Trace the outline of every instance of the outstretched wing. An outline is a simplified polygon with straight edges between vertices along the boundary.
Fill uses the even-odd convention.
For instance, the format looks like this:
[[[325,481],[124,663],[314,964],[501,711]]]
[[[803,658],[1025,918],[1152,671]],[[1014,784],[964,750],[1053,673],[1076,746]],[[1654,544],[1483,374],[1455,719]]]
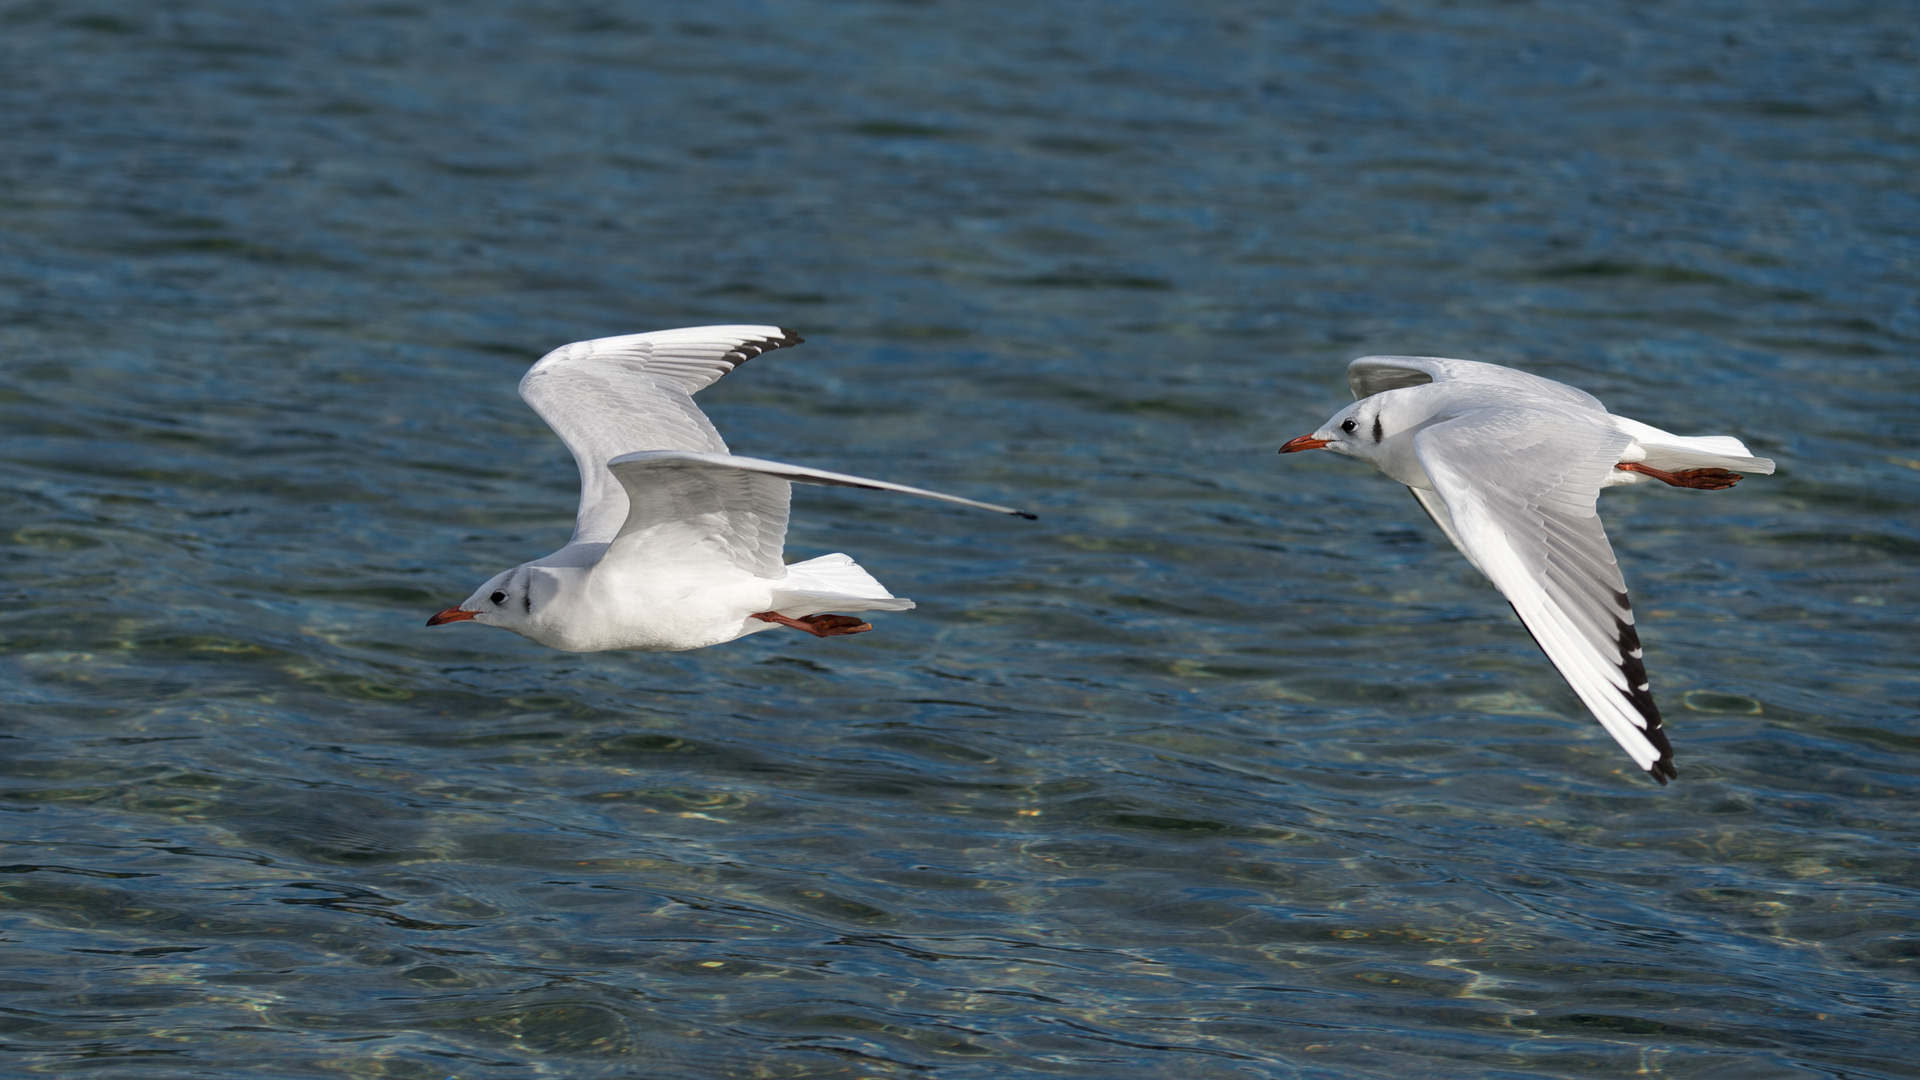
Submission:
[[[1473,411],[1423,429],[1414,438],[1415,451],[1445,508],[1452,540],[1507,598],[1540,647],[1603,726],[1642,768],[1663,784],[1674,775],[1672,751],[1650,691],[1626,586],[1596,511],[1597,494],[1629,440],[1626,435],[1574,412],[1504,408]]]
[[[791,482],[893,491],[1026,518],[1034,517],[1022,511],[909,486],[758,459],[692,451],[660,450],[622,454],[608,462],[609,472],[623,485],[630,508],[608,557],[638,556],[642,548],[650,552],[697,551],[726,557],[739,566],[763,577],[778,577],[785,573],[781,557],[787,525]]]
[[[1367,356],[1350,362],[1346,374],[1356,401],[1390,390],[1436,382],[1468,382],[1523,391],[1547,402],[1574,407],[1605,410],[1602,403],[1586,392],[1556,381],[1504,366],[1480,362],[1436,357],[1390,356]]]
[[[726,445],[690,396],[761,352],[802,342],[801,338],[778,327],[743,325],[684,328],[576,342],[550,352],[530,369],[520,383],[521,396],[561,438],[575,458],[581,479],[581,499],[572,542],[610,541],[628,516],[626,493],[606,468],[611,457],[636,450],[673,449],[725,454]]]
[[[789,516],[791,483],[767,473],[733,467],[740,459],[727,455],[658,449],[617,456],[606,467],[622,486],[629,509],[607,552],[605,560],[643,560],[653,564],[677,561],[725,561],[761,577],[778,578],[785,574],[782,555]]]

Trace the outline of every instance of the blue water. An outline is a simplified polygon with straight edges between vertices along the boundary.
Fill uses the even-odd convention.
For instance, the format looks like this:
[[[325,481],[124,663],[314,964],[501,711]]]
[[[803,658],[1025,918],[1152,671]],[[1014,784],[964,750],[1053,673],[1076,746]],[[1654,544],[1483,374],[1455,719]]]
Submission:
[[[1920,1076],[1920,689],[1913,624],[1920,613],[1920,21],[1900,3],[1344,0],[1300,4],[491,0],[463,3],[0,2],[0,868],[0,1074],[104,1077],[689,1078],[1875,1078]],[[708,322],[775,322],[809,339],[743,367],[701,397],[736,451],[926,486],[1037,510],[1034,524],[866,492],[799,491],[789,558],[846,550],[918,609],[833,641],[777,632],[691,654],[562,654],[485,627],[421,625],[490,574],[562,543],[575,506],[573,466],[513,387],[542,351],[578,338]],[[1383,351],[1514,363],[1591,390],[1619,412],[1679,432],[1737,435],[1781,466],[1728,492],[1618,490],[1602,500],[1677,750],[1679,782],[1655,787],[1590,720],[1502,603],[1392,481],[1333,455],[1274,455],[1341,405],[1347,359]]]

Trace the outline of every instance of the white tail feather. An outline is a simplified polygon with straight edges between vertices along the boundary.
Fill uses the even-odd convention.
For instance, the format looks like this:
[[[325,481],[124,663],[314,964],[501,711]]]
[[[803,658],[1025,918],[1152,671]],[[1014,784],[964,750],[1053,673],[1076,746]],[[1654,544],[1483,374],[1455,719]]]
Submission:
[[[1620,431],[1634,439],[1645,452],[1643,463],[1651,467],[1671,471],[1691,468],[1716,467],[1770,475],[1776,470],[1773,460],[1754,456],[1739,439],[1727,436],[1679,436],[1637,421],[1613,415],[1612,420]]]
[[[775,589],[775,610],[792,617],[829,611],[908,610],[916,606],[913,601],[896,597],[847,555],[836,553],[786,566],[787,578]]]

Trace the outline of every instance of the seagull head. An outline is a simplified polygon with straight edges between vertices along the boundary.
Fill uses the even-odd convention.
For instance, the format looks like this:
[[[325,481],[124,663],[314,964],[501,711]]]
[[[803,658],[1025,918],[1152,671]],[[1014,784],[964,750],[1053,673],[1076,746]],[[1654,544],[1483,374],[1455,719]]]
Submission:
[[[1431,489],[1432,485],[1418,457],[1414,438],[1423,428],[1447,415],[1444,402],[1431,395],[1432,384],[1386,390],[1358,400],[1334,415],[1321,428],[1311,434],[1292,439],[1279,449],[1282,454],[1322,448],[1367,462],[1394,479],[1413,487]]]
[[[1383,395],[1376,395],[1356,402],[1337,413],[1315,432],[1292,439],[1283,445],[1278,452],[1283,454],[1322,448],[1351,457],[1372,461],[1388,436],[1396,433],[1390,419],[1382,417]]]
[[[427,620],[428,627],[459,621],[473,621],[486,625],[497,626],[530,637],[535,637],[533,625],[536,610],[552,592],[550,575],[529,565],[524,564],[495,576],[479,587],[468,599],[457,606],[440,611]]]

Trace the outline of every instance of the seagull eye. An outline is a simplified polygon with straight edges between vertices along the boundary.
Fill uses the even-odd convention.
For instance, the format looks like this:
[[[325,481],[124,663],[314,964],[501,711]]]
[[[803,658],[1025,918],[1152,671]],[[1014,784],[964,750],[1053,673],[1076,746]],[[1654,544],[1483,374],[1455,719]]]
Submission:
[[[1349,418],[1341,425],[1343,431],[1350,433],[1356,429],[1357,425],[1355,419]]]
[[[491,603],[497,606],[503,603],[508,595],[503,591],[497,590],[490,595],[489,599]]]

